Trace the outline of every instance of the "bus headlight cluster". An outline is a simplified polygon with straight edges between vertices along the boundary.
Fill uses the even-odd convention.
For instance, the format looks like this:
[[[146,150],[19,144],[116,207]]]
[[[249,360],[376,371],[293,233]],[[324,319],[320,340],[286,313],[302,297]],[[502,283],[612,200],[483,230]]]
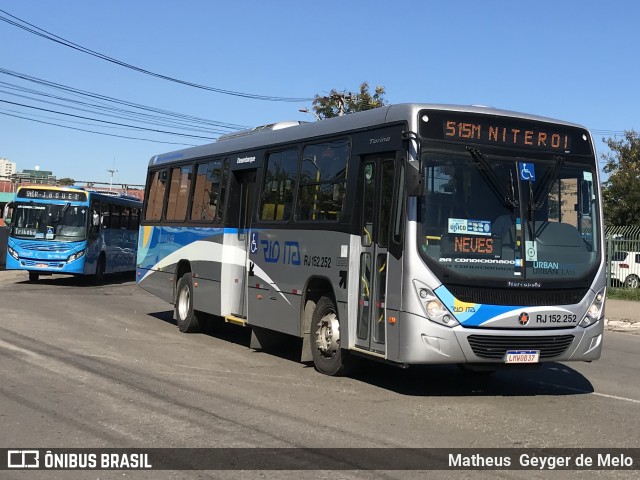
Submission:
[[[71,262],[76,260],[84,256],[85,251],[83,250],[80,251],[68,257],[67,262]]]
[[[604,306],[605,294],[605,289],[598,292],[593,301],[588,309],[586,314],[582,320],[579,325],[585,328],[597,322],[601,317],[603,310]]]
[[[18,260],[19,258],[18,254],[15,250],[10,247],[8,247],[8,251],[11,256],[15,259]]]
[[[414,285],[422,307],[428,319],[443,326],[452,327],[459,325],[459,323],[430,288],[420,282],[414,280]]]

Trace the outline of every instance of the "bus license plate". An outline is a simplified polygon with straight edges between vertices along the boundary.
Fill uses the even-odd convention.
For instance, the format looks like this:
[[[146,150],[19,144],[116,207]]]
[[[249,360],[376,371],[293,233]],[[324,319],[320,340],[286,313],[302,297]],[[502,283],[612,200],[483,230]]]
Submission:
[[[511,350],[506,352],[505,359],[505,363],[539,363],[540,350]]]
[[[35,265],[37,269],[38,268],[48,268],[48,264],[39,263]]]

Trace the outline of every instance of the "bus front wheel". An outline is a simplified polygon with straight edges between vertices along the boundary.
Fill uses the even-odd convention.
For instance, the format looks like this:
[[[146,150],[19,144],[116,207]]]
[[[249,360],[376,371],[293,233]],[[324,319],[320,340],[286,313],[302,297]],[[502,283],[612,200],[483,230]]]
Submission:
[[[29,271],[28,273],[29,277],[29,281],[34,283],[38,281],[39,279],[39,273],[35,271]]]
[[[175,317],[179,330],[184,333],[191,333],[200,331],[201,327],[197,314],[193,307],[193,283],[191,273],[185,273],[178,281],[176,290]]]
[[[319,299],[316,305],[312,318],[310,333],[310,341],[314,365],[317,371],[324,374],[334,376],[339,376],[347,374],[352,364],[352,360],[349,356],[349,352],[341,348],[340,339],[340,323],[338,317],[337,309],[334,302],[331,298],[324,296]]]

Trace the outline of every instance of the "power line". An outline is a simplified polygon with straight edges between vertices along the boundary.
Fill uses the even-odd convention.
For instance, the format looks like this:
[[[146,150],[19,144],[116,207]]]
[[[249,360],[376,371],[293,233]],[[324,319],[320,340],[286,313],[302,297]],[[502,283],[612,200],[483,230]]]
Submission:
[[[139,130],[151,131],[151,132],[168,134],[192,138],[196,138],[208,140],[215,140],[216,138],[193,135],[147,128],[124,124],[82,116],[42,108],[0,99],[0,102],[23,107],[67,116],[104,123],[127,127]]]
[[[183,121],[187,124],[191,123],[199,125],[207,125],[230,130],[243,130],[249,128],[248,126],[202,118],[148,106],[104,95],[75,88],[13,71],[0,68],[0,73],[9,76],[32,83],[81,97],[124,106],[134,108],[141,111],[154,113],[177,120]],[[27,92],[59,99],[73,103],[78,102],[73,100],[17,86],[4,82],[0,82],[1,84],[9,85]],[[97,108],[108,108],[114,111],[135,113],[126,110],[122,110],[111,107],[107,107],[94,104],[88,104]],[[136,115],[144,116],[147,115],[139,112],[135,112]],[[152,118],[158,117],[148,116]]]
[[[32,121],[38,123],[56,126],[62,128],[102,135],[113,137],[158,143],[175,145],[194,146],[198,146],[193,144],[188,144],[176,142],[171,142],[148,139],[143,138],[126,136],[94,131],[90,130],[67,126],[54,123],[24,117],[17,115],[4,112],[0,111],[0,115],[4,115],[25,120]]]
[[[150,71],[125,62],[106,55],[82,46],[54,34],[21,19],[1,9],[0,11],[15,20],[0,15],[0,20],[33,34],[62,45],[117,65],[151,76],[176,83],[192,87],[217,93],[250,99],[279,102],[308,102],[313,100],[313,98],[297,98],[261,95],[235,91],[217,88],[179,79]]]
[[[178,122],[170,123],[161,117],[147,115],[120,109],[81,102],[60,97],[45,94],[37,91],[32,91],[38,95],[43,95],[52,98],[58,98],[64,101],[80,105],[86,105],[103,110],[119,113],[119,115],[107,114],[93,110],[71,106],[71,107],[63,104],[39,99],[32,97],[9,92],[0,89],[0,93],[4,93],[16,97],[39,102],[65,108],[69,108],[74,110],[91,113],[113,118],[133,120],[143,123],[181,129],[213,134],[224,134],[229,132],[208,128],[197,128]],[[20,87],[9,87],[21,90]],[[0,85],[8,85],[0,81]],[[62,112],[55,112],[62,114]]]

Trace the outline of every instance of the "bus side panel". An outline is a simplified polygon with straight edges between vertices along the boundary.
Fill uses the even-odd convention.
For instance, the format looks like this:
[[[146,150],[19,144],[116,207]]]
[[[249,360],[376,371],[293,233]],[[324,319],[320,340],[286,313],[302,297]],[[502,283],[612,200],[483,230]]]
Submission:
[[[150,293],[169,303],[173,304],[173,275],[168,272],[155,271],[150,269],[138,268],[137,273],[137,277],[138,285],[145,290]]]
[[[140,226],[139,243],[137,255],[138,273],[138,282],[141,287],[169,302],[173,303],[174,284],[176,280],[174,275],[176,267],[181,260],[189,262],[192,273],[206,280],[210,280],[206,289],[207,293],[219,297],[221,292],[211,290],[219,279],[220,264],[222,257],[221,235],[223,230],[219,228],[180,228],[164,226]],[[194,304],[198,310],[202,300],[198,299],[199,295],[194,294]],[[220,308],[215,308],[213,303],[211,307],[214,311],[202,309],[210,313],[218,314]]]
[[[194,279],[194,292],[193,299],[194,309],[214,315],[221,315],[221,282],[218,280],[213,280],[197,276],[199,277]],[[220,264],[215,264],[218,268],[219,271]]]
[[[138,236],[138,232],[130,230],[120,229],[103,229],[101,233],[102,241],[102,250],[104,251],[106,260],[105,269],[105,273],[115,273],[135,270],[136,260],[136,251]]]
[[[349,243],[349,235],[345,233],[307,230],[265,230],[251,231],[250,264],[248,282],[249,320],[250,324],[294,335],[301,336],[301,303],[308,280],[312,277],[318,279],[326,285],[325,290],[320,293],[334,298],[341,310],[342,318],[346,318],[346,308],[340,308],[341,303],[347,301],[347,258],[340,255],[348,253]]]

